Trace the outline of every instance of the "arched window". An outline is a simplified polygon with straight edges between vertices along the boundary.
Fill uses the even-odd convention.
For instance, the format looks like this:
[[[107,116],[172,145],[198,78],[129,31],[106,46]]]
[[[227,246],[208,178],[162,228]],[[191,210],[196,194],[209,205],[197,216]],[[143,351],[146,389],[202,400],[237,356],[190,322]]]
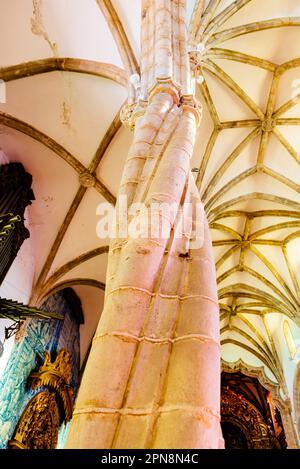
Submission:
[[[297,352],[297,349],[294,340],[289,324],[287,320],[285,320],[283,324],[283,328],[284,334],[288,348],[290,355],[292,359],[294,358]]]

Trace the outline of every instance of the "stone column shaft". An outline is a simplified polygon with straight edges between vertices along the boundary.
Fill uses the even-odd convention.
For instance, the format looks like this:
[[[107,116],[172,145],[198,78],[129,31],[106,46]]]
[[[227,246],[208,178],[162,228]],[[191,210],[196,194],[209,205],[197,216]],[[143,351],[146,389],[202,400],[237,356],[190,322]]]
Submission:
[[[67,446],[71,448],[219,448],[220,364],[218,304],[215,273],[209,229],[204,213],[200,221],[196,216],[200,200],[190,169],[190,164],[198,121],[198,111],[190,98],[186,98],[184,91],[188,82],[185,29],[182,22],[185,2],[181,0],[145,0],[142,5],[142,91],[150,97],[143,116],[137,117],[133,142],[127,158],[119,191],[118,208],[122,197],[126,197],[129,208],[138,202],[147,208],[159,203],[174,209],[163,211],[157,210],[155,221],[151,218],[152,228],[161,223],[166,227],[166,233],[147,231],[147,236],[137,239],[131,236],[112,239],[109,255],[105,305],[95,336],[77,400]],[[142,207],[140,213],[127,213],[127,222],[144,224],[146,211]],[[195,230],[200,222],[202,243],[195,245]],[[117,228],[123,220],[117,217]],[[189,222],[180,224],[181,219]]]

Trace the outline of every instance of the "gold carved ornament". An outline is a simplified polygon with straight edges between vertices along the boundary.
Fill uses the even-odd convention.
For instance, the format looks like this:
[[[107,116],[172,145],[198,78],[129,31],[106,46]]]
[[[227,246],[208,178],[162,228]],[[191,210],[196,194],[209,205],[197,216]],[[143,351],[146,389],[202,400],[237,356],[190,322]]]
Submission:
[[[44,391],[37,394],[29,403],[25,409],[18,424],[13,440],[9,440],[9,448],[14,449],[51,449],[56,447],[58,438],[59,418],[59,412],[54,393]]]
[[[58,431],[61,421],[69,421],[72,416],[73,405],[72,400],[73,394],[73,390],[70,385],[71,375],[71,360],[69,352],[65,350],[61,350],[58,354],[56,359],[52,364],[49,352],[44,352],[44,362],[38,371],[31,372],[29,376],[29,381],[32,389],[48,388],[40,392],[32,398],[26,407],[18,423],[14,437],[8,444],[9,448],[16,449],[51,449],[56,447],[58,438]],[[58,402],[61,404],[59,407]]]

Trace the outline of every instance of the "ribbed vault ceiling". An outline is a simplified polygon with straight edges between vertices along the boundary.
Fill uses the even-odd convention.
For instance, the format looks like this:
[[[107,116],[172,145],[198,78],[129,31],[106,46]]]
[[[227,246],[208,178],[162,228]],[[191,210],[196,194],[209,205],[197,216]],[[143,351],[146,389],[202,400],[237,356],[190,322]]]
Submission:
[[[211,1],[202,14],[203,5],[199,2],[194,11],[194,19],[191,26],[191,40],[207,45],[202,58],[202,71],[204,78],[199,94],[204,103],[204,119],[212,121],[202,136],[203,146],[200,135],[195,158],[200,157],[197,183],[209,217],[215,251],[220,304],[221,336],[223,347],[243,349],[243,359],[252,354],[268,369],[285,391],[282,365],[272,335],[281,314],[289,317],[299,325],[299,187],[299,95],[296,88],[300,69],[300,47],[296,39],[299,34],[299,2],[242,0],[233,2]]]
[[[201,70],[204,80],[195,91],[203,106],[203,118],[192,163],[199,188],[210,222],[217,266],[223,351],[227,359],[234,352],[246,362],[263,366],[268,376],[285,388],[282,364],[271,334],[284,314],[299,326],[300,204],[300,141],[299,136],[300,114],[300,6],[298,0],[201,0],[189,2],[190,43],[204,43]],[[91,287],[100,289],[99,304],[104,289],[108,240],[99,240],[96,235],[96,206],[104,200],[114,203],[123,165],[132,137],[129,131],[121,127],[118,114],[126,98],[127,77],[138,70],[140,0],[1,0],[0,37],[2,46],[0,51],[1,77],[7,82],[7,103],[0,106],[0,144],[11,160],[22,161],[27,170],[33,174],[36,200],[31,209],[31,227],[36,263],[32,301],[40,301],[51,292],[68,285],[76,286],[84,302],[90,302]],[[96,310],[95,319],[90,321],[91,335],[97,321]]]

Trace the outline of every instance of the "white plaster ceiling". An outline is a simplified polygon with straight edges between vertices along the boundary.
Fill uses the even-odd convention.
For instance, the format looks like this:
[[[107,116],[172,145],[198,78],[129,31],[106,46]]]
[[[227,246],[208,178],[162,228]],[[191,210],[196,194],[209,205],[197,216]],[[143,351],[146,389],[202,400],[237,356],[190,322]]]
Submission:
[[[300,4],[298,0],[214,0],[205,2],[190,0],[188,4],[188,18],[192,18],[190,29],[190,41],[207,43],[203,64],[204,85],[197,85],[197,96],[203,105],[203,121],[199,132],[191,166],[203,169],[203,179],[198,177],[199,190],[206,205],[214,243],[220,294],[223,353],[226,360],[233,361],[241,358],[246,362],[264,366],[268,376],[282,384],[282,368],[269,335],[284,315],[299,323],[299,287],[300,241],[297,234],[300,227],[299,163],[300,141],[299,137],[300,107],[296,99],[290,107],[272,117],[274,113],[300,91],[300,52],[299,29]],[[87,311],[87,322],[93,331],[102,307],[90,299],[94,290],[104,288],[107,255],[104,249],[109,240],[99,240],[96,235],[97,205],[107,197],[111,201],[116,195],[132,134],[121,126],[116,115],[126,98],[125,78],[136,70],[139,57],[140,15],[140,0],[1,0],[0,35],[0,73],[10,73],[10,80],[7,84],[7,103],[0,105],[0,146],[12,161],[21,161],[32,176],[36,199],[31,208],[31,227],[36,269],[32,301],[39,301],[52,290],[78,282],[78,292]],[[88,169],[97,176],[97,186],[86,189],[80,186],[79,174]],[[247,214],[250,219],[248,237],[257,239],[257,243],[245,244],[244,259],[237,241],[243,236]],[[278,118],[272,132],[262,132],[262,122],[268,112],[269,118]],[[274,71],[286,61],[277,85],[272,89]],[[76,59],[70,71],[65,63],[58,68],[56,61],[65,58]],[[262,31],[262,22],[286,17],[291,23],[268,23]],[[246,34],[240,26],[258,21],[252,32]],[[207,23],[204,33],[198,33],[200,13]],[[291,222],[273,231],[260,231],[285,222]],[[42,61],[44,73],[37,73],[37,61]],[[257,160],[260,152],[263,162],[257,171]],[[287,242],[285,256],[281,243],[285,238]],[[228,165],[221,167],[231,154]],[[85,333],[88,342],[92,333]],[[72,270],[64,271],[66,264]],[[234,3],[237,11],[230,10]]]

